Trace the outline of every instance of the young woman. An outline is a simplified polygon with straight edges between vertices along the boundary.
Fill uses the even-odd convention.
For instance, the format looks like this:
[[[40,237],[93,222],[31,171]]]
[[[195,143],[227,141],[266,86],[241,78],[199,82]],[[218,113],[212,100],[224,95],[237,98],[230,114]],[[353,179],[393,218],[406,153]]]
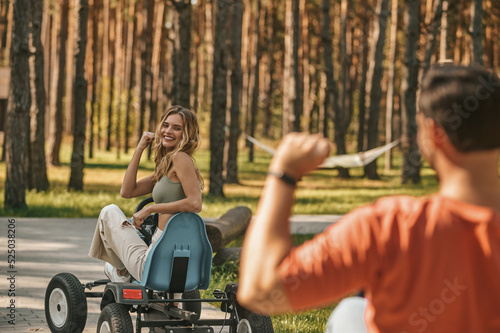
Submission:
[[[202,207],[201,190],[203,186],[203,180],[199,171],[195,165],[192,156],[199,144],[199,128],[195,115],[189,110],[180,106],[172,106],[163,113],[160,123],[155,133],[144,131],[125,174],[120,193],[123,198],[132,198],[152,193],[153,198],[155,203],[147,206],[133,215],[133,226],[120,209],[114,204],[104,207],[100,214],[89,254],[92,257],[106,261],[105,268],[105,274],[113,282],[130,282],[131,275],[137,280],[141,280],[145,261],[152,246],[159,238],[168,220],[175,214],[179,212],[200,212]],[[137,181],[137,173],[142,153],[148,146],[154,140],[155,169],[153,174]],[[139,236],[135,228],[141,228],[141,224],[152,213],[159,213],[158,226],[149,248]]]

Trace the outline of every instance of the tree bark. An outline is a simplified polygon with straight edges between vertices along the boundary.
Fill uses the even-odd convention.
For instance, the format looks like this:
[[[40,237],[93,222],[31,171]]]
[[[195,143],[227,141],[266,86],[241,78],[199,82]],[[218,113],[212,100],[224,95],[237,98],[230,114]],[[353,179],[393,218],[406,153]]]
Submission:
[[[29,43],[29,12],[25,10],[30,7],[30,0],[18,0],[13,3],[13,16],[12,41],[10,54],[11,74],[11,78],[7,111],[7,119],[5,131],[6,143],[6,171],[5,194],[5,207],[17,209],[26,207],[25,195],[26,183],[26,170],[24,166],[26,159],[28,141],[29,121],[29,116],[31,100],[30,90],[29,63],[30,50]]]
[[[367,149],[372,149],[376,147],[378,143],[378,128],[382,90],[382,83],[383,68],[385,36],[388,14],[388,0],[378,0],[377,5],[375,22],[370,51],[369,59],[373,59],[370,64],[367,76],[370,86],[369,93],[368,111],[367,144]],[[365,166],[365,175],[370,179],[378,179],[376,160]]]
[[[435,49],[437,36],[440,26],[443,13],[443,0],[436,0],[435,4],[434,2],[433,17],[429,27],[428,25],[424,60],[421,68],[421,72],[420,77],[424,77],[423,76],[431,66],[431,59]]]
[[[192,8],[190,0],[172,0],[175,8],[173,23],[173,29],[175,30],[174,51],[173,59],[174,81],[172,88],[173,105],[180,105],[187,108],[190,108],[190,80],[191,76],[190,71],[190,61],[191,29],[191,24]]]
[[[33,56],[30,62],[31,84],[32,89],[30,117],[30,133],[29,148],[27,180],[29,189],[34,189],[37,191],[43,191],[47,190],[49,185],[46,171],[45,150],[45,90],[44,67],[44,56],[41,38],[41,32],[43,13],[43,0],[31,0],[31,36],[31,40],[33,52]]]
[[[393,126],[394,104],[394,95],[396,59],[397,45],[398,5],[398,0],[392,0],[391,18],[390,39],[390,47],[388,59],[388,84],[386,102],[386,141],[386,145],[393,141]],[[392,150],[390,150],[385,153],[385,172],[389,171],[392,167]]]
[[[210,126],[210,177],[209,194],[213,196],[224,196],[223,189],[223,171],[225,132],[224,128],[226,123],[227,89],[227,47],[226,43],[227,39],[226,24],[228,17],[229,7],[223,1],[219,0],[215,3],[217,7],[215,24],[216,24],[214,43],[213,74],[213,79],[212,108]]]
[[[99,112],[100,104],[97,99],[97,95],[98,87],[101,83],[100,74],[102,70],[102,54],[101,56],[102,47],[99,47],[99,27],[100,17],[99,13],[101,12],[100,0],[94,0],[92,8],[92,40],[93,38],[92,47],[93,68],[91,81],[92,79],[91,102],[90,123],[89,154],[89,158],[93,158],[95,142],[95,120],[96,116]],[[99,129],[99,122],[97,122],[97,132]]]
[[[135,41],[135,26],[134,22],[135,14],[135,3],[131,1],[129,4],[127,24],[127,39],[125,49],[125,69],[123,85],[123,89],[126,93],[125,104],[125,117],[124,150],[125,154],[128,153],[130,137],[130,128],[131,112],[135,109],[132,104],[133,98],[133,90],[134,88],[132,79],[133,75],[134,60],[132,56],[134,51],[134,45],[138,45]]]
[[[51,110],[51,117],[52,119],[49,142],[49,163],[55,166],[60,166],[60,150],[64,126],[64,113],[63,102],[65,95],[64,87],[66,66],[66,44],[68,37],[68,22],[69,0],[63,0],[61,4],[59,14],[61,18],[58,39],[59,52],[57,58],[58,62],[57,79],[53,88],[56,89],[55,110]]]
[[[241,61],[242,27],[242,15],[243,7],[242,0],[234,0],[232,4],[231,13],[231,20],[232,24],[231,29],[230,53],[231,63],[231,98],[230,115],[229,138],[228,157],[226,167],[226,183],[238,183],[238,167],[237,163],[238,147],[238,141],[240,134],[240,100],[242,76]]]
[[[360,71],[359,83],[358,112],[357,146],[357,151],[359,152],[364,151],[366,147],[365,142],[365,129],[366,107],[366,93],[368,65],[368,54],[369,44],[368,40],[369,32],[369,27],[368,4],[367,0],[363,0],[363,6],[364,10],[362,16],[361,22],[362,28],[359,55],[360,59],[359,63]]]
[[[256,11],[254,25],[254,46],[252,55],[251,60],[251,67],[253,71],[250,82],[251,92],[250,124],[250,136],[255,137],[255,130],[258,107],[259,94],[260,72],[260,31],[261,1],[257,0],[256,7]],[[254,158],[254,147],[253,143],[249,143],[249,162],[253,164]]]
[[[71,173],[68,188],[72,190],[83,191],[84,154],[86,119],[87,83],[85,76],[85,62],[87,35],[88,0],[78,0],[75,5],[74,15],[75,29],[74,40],[75,51],[74,49],[75,59],[74,108],[73,141],[73,150],[71,160]]]
[[[448,0],[443,0],[442,9],[441,23],[440,40],[440,52],[439,61],[442,62],[448,59],[447,51],[448,49],[448,8],[449,4]]]
[[[417,129],[416,120],[416,95],[418,84],[418,73],[419,65],[417,57],[417,53],[419,34],[419,0],[406,0],[404,17],[405,35],[405,57],[403,69],[402,88],[402,118],[403,122],[402,145],[403,156],[402,171],[402,183],[406,183],[410,181],[415,184],[420,182],[420,155],[416,140]]]
[[[299,26],[299,0],[286,0],[285,19],[285,37],[284,60],[283,87],[283,135],[293,131],[300,131],[300,116],[302,112],[302,108],[300,94],[299,69],[298,59],[299,37],[298,24]]]
[[[483,0],[473,0],[471,12],[471,29],[472,51],[472,61],[478,64],[484,65],[483,54],[483,30],[482,26],[483,16]]]
[[[272,124],[273,100],[276,83],[274,76],[276,71],[275,51],[277,23],[278,23],[277,12],[277,3],[274,1],[268,1],[268,9],[267,36],[268,70],[267,76],[268,78],[267,83],[265,104],[263,109],[264,113],[263,136],[266,137],[271,137],[272,129]]]

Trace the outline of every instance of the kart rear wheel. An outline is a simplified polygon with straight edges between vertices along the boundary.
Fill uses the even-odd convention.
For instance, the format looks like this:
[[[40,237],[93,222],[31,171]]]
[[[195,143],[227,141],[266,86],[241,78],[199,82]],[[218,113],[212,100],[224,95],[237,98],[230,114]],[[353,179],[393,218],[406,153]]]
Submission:
[[[124,305],[115,303],[110,303],[104,307],[99,317],[97,328],[97,333],[129,333],[133,332],[133,327],[131,318],[129,313]]]
[[[239,321],[236,329],[236,333],[273,333],[274,331],[272,322],[269,316],[260,315],[240,307],[238,313],[239,317]]]
[[[58,333],[81,333],[84,329],[87,317],[87,304],[84,289],[79,280],[73,274],[67,273],[59,273],[51,279],[46,290],[45,299],[45,314],[47,322],[51,332]]]

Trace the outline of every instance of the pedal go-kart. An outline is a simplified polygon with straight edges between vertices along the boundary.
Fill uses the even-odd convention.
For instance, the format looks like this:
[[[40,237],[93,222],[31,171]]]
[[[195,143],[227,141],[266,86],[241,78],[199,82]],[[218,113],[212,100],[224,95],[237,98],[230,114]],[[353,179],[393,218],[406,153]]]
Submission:
[[[136,333],[140,333],[143,327],[149,328],[149,332],[185,333],[214,333],[213,326],[228,327],[231,333],[270,333],[274,331],[270,317],[253,313],[239,305],[236,300],[237,284],[228,282],[224,291],[216,289],[211,299],[201,299],[199,290],[208,290],[212,260],[212,249],[208,240],[203,219],[196,213],[178,213],[169,220],[159,240],[155,243],[146,260],[142,281],[129,283],[114,283],[106,279],[88,282],[83,284],[72,273],[59,273],[52,278],[46,290],[45,301],[45,314],[51,332],[63,333],[79,333],[83,331],[87,317],[87,297],[101,298],[99,319],[97,329],[97,333],[130,333],[134,332],[130,313],[136,313]],[[200,317],[203,302],[220,303],[220,310],[226,314],[220,319],[204,319]],[[151,215],[140,230],[144,237],[147,244],[157,224],[157,216]],[[144,200],[136,207],[137,212],[152,201],[152,197]],[[93,287],[105,285],[104,292],[91,292]],[[174,296],[182,294],[180,298]]]

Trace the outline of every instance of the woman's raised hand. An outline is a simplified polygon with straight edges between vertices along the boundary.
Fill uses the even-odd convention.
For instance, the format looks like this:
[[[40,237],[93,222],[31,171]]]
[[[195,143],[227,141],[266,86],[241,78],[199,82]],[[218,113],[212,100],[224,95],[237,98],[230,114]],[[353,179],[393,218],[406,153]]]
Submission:
[[[299,179],[306,174],[320,166],[328,156],[330,152],[330,142],[320,134],[292,133],[285,136],[277,149],[270,166],[270,170],[275,171],[282,171],[297,179]]]
[[[137,147],[138,149],[142,149],[143,150],[147,148],[150,143],[154,140],[155,134],[152,132],[144,131],[140,140]]]

